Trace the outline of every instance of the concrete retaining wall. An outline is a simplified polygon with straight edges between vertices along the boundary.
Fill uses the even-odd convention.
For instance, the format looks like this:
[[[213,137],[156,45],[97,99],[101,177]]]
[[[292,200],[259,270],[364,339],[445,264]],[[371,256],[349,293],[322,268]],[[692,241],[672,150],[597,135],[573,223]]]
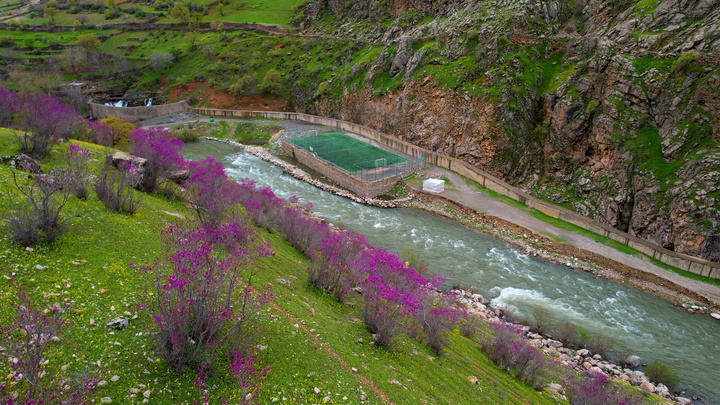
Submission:
[[[94,117],[99,119],[113,116],[129,122],[134,123],[145,120],[175,113],[191,110],[190,106],[184,101],[174,103],[158,105],[154,106],[122,107],[107,106],[102,104],[88,103]]]
[[[482,170],[463,161],[427,150],[359,124],[301,113],[227,110],[200,108],[194,111],[204,115],[232,117],[259,117],[290,120],[299,120],[335,128],[354,133],[362,136],[417,159],[422,156],[425,162],[454,171],[477,182],[485,187],[498,193],[511,198],[554,218],[558,218],[624,244],[662,262],[687,271],[712,278],[720,279],[720,264],[680,253],[670,251],[659,246],[569,210],[538,199]]]
[[[402,177],[402,175],[391,176],[378,180],[370,182],[366,182],[354,177],[352,175],[303,149],[283,140],[282,143],[282,149],[286,155],[322,174],[340,186],[350,191],[359,196],[366,198],[371,198],[388,193]]]

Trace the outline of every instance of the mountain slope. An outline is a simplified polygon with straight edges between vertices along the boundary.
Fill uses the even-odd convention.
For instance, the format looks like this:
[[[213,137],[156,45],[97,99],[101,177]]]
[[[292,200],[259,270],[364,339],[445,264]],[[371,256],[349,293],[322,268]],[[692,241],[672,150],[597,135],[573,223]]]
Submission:
[[[312,0],[304,6],[306,35],[352,42],[347,52],[328,52],[339,66],[324,78],[309,82],[298,69],[291,72],[295,108],[367,124],[433,150],[455,156],[492,172],[540,196],[670,249],[716,261],[720,259],[720,148],[720,0],[686,1],[483,1],[391,1]]]

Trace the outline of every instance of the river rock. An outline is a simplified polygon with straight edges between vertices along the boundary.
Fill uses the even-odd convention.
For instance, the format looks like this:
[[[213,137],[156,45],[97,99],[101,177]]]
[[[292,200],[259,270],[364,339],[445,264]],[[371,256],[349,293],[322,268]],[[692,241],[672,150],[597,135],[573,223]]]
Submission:
[[[547,387],[550,392],[557,396],[562,396],[564,391],[564,389],[562,385],[556,383],[552,383],[547,386]]]
[[[655,393],[656,391],[656,389],[655,385],[648,381],[644,381],[640,384],[639,388],[644,391],[650,393]]]
[[[668,398],[670,395],[670,391],[664,384],[660,383],[656,386],[656,394],[664,398]]]
[[[34,159],[27,155],[23,154],[18,155],[13,157],[10,161],[10,166],[16,169],[28,172],[34,174],[42,174],[42,169],[39,163]]]
[[[635,368],[639,366],[641,360],[639,356],[635,355],[631,355],[626,358],[624,362],[630,367]]]
[[[589,350],[585,349],[581,349],[577,351],[576,354],[582,357],[586,357],[590,354]]]
[[[710,316],[717,320],[720,320],[720,313],[711,313]]]
[[[688,405],[692,403],[692,400],[688,398],[678,396],[674,398],[675,402],[680,405]]]

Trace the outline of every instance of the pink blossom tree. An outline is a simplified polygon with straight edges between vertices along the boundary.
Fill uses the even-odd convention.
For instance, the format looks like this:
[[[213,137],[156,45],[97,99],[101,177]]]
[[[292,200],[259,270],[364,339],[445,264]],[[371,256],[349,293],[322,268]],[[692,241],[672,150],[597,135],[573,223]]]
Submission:
[[[185,166],[185,162],[180,153],[184,145],[183,142],[172,136],[169,131],[159,127],[148,129],[141,128],[134,130],[129,134],[130,140],[134,143],[129,152],[135,155],[146,159],[146,163],[143,168],[143,175],[142,180],[138,187],[141,191],[152,192],[157,191],[160,184],[168,180],[174,171],[181,169]]]
[[[268,288],[257,293],[251,286],[254,273],[251,267],[252,261],[272,254],[268,244],[255,244],[251,228],[235,222],[213,228],[183,224],[171,225],[163,234],[166,255],[163,262],[143,269],[154,273],[154,303],[152,309],[154,322],[159,332],[156,336],[159,353],[172,369],[180,371],[187,366],[198,367],[211,367],[218,355],[228,354],[247,346],[253,337],[253,324],[257,319],[260,309],[273,298]]]
[[[68,139],[73,132],[83,127],[83,122],[72,106],[61,104],[59,99],[50,96],[37,94],[25,97],[20,106],[15,113],[20,127],[25,132],[18,137],[21,152],[29,154],[41,159],[45,158],[50,152],[53,146],[62,139]]]

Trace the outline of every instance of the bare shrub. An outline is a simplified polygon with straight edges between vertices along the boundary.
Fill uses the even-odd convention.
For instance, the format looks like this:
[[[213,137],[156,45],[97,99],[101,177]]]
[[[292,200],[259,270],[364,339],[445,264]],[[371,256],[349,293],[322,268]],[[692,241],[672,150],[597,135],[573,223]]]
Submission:
[[[98,197],[106,207],[113,211],[130,215],[134,214],[137,210],[139,203],[131,187],[140,180],[137,168],[130,163],[124,163],[115,170],[111,165],[107,164],[96,180],[94,188]]]
[[[10,234],[15,242],[20,245],[26,247],[35,246],[39,241],[40,235],[38,231],[38,221],[34,211],[22,207],[12,210],[7,219],[8,221]]]
[[[0,329],[0,345],[3,349],[0,354],[6,365],[12,371],[7,378],[0,382],[0,399],[3,403],[28,405],[37,404],[75,404],[86,403],[87,398],[97,381],[86,373],[72,377],[48,374],[44,368],[46,351],[61,331],[62,327],[71,321],[65,316],[69,308],[68,304],[56,304],[44,309],[36,309],[26,294],[22,290],[19,294],[20,302],[15,308],[18,315]]]
[[[68,199],[68,195],[60,192],[62,188],[62,183],[56,176],[39,174],[34,176],[29,183],[22,185],[18,182],[17,174],[13,171],[13,180],[17,189],[25,199],[26,204],[16,208],[15,215],[18,219],[10,222],[11,230],[16,242],[25,246],[33,246],[27,243],[38,242],[37,235],[33,236],[39,230],[44,236],[47,242],[52,243],[65,231],[64,221],[61,217],[61,212]],[[29,228],[35,226],[35,231]]]

